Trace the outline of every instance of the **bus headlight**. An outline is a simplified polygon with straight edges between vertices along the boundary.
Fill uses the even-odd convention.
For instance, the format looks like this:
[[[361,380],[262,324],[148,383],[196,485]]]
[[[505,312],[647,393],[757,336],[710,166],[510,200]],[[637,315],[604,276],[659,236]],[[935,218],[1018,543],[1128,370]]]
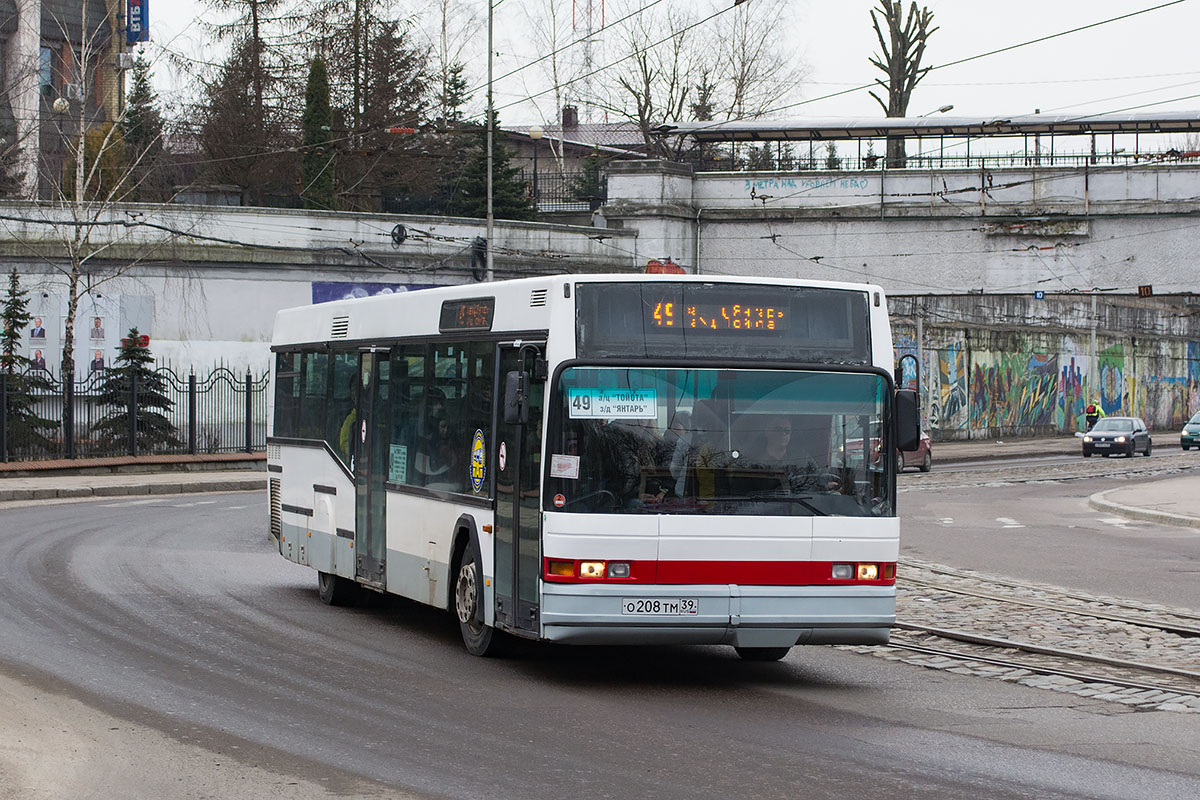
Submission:
[[[838,564],[836,563],[832,565],[832,579],[837,580],[849,580],[853,578],[854,574],[854,564]]]
[[[627,562],[612,562],[608,564],[608,577],[613,578],[630,578],[630,564]]]
[[[604,561],[584,561],[580,563],[579,577],[584,578],[601,579],[605,577],[606,571],[606,565]]]
[[[878,566],[875,564],[859,564],[857,568],[857,578],[860,580],[874,580],[878,579]]]

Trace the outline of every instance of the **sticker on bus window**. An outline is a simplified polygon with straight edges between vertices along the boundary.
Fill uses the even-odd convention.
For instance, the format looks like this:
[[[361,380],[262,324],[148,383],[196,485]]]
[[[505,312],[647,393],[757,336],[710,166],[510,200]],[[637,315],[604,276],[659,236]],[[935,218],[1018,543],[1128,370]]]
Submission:
[[[552,454],[550,465],[550,476],[554,478],[578,479],[579,471],[580,457],[574,455],[556,454]]]
[[[486,452],[484,435],[481,429],[477,429],[473,436],[470,461],[470,478],[473,491],[478,494],[482,489],[486,473]]]
[[[407,479],[407,445],[390,444],[388,481],[395,483],[406,483]]]
[[[648,419],[657,417],[657,402],[656,389],[625,390],[617,389],[572,388],[568,390],[568,405],[569,417],[573,419]]]

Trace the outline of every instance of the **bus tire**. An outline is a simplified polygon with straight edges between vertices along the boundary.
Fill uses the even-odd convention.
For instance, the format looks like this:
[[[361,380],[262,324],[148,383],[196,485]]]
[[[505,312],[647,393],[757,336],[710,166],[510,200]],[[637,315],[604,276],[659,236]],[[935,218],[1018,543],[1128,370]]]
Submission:
[[[353,604],[359,597],[359,588],[356,582],[325,572],[318,572],[318,592],[323,603],[333,606],[344,606]]]
[[[787,655],[791,648],[789,647],[735,647],[735,651],[741,659],[749,661],[768,662],[781,660]]]
[[[464,550],[455,576],[453,600],[455,613],[465,648],[470,654],[478,656],[495,656],[499,654],[502,634],[484,623],[482,586],[478,571],[479,557],[476,543],[473,538]]]

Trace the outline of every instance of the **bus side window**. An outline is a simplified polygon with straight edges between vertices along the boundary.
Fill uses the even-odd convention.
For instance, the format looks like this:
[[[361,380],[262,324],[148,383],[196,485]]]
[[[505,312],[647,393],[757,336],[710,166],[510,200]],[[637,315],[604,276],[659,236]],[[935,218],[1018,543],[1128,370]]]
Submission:
[[[425,356],[427,348],[424,344],[409,344],[395,347],[392,352],[394,387],[391,397],[392,405],[392,431],[389,476],[390,481],[410,485],[423,485],[414,471],[415,447],[422,396],[425,390],[426,362]]]
[[[347,431],[347,421],[355,410],[355,384],[358,379],[357,352],[340,352],[334,354],[330,363],[330,376],[328,386],[325,420],[325,440],[332,451],[337,454],[348,467],[350,463],[349,440],[343,441],[343,431]]]
[[[273,435],[279,437],[297,437],[299,427],[298,410],[301,376],[300,372],[301,352],[281,352],[276,354],[275,381],[275,393]]]

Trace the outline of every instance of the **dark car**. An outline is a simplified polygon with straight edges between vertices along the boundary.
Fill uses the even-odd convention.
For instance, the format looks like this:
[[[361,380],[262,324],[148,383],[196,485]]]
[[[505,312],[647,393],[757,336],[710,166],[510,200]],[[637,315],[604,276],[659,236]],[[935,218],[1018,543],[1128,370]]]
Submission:
[[[897,451],[897,471],[903,471],[905,467],[917,466],[923,472],[930,472],[932,463],[931,458],[931,438],[922,430],[917,450],[910,451]]]
[[[1180,442],[1182,450],[1186,451],[1194,446],[1200,448],[1200,413],[1197,413],[1185,424],[1181,432],[1181,437]]]
[[[1084,457],[1089,457],[1095,454],[1109,455],[1120,453],[1132,457],[1136,451],[1146,456],[1151,454],[1152,443],[1150,433],[1143,419],[1135,417],[1106,417],[1099,420],[1088,433],[1083,436],[1082,452]]]

